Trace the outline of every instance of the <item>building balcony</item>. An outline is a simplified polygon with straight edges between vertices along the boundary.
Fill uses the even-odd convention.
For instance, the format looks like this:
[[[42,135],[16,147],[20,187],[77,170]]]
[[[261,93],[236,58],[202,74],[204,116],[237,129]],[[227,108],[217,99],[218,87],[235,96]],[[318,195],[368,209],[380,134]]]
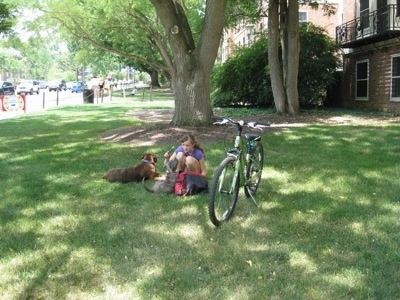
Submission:
[[[400,12],[397,11],[397,5],[393,4],[394,5],[388,5],[368,14],[363,15],[353,20],[336,27],[336,42],[343,48],[355,48],[383,41],[396,37],[400,38]]]

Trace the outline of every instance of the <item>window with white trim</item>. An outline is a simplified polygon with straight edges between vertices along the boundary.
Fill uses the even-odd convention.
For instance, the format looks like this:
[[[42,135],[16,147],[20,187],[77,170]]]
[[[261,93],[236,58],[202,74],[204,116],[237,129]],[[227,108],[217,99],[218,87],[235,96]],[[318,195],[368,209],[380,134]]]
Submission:
[[[305,11],[299,11],[299,23],[306,22],[308,22],[308,13]]]
[[[356,100],[368,100],[369,75],[369,61],[367,60],[363,60],[361,61],[357,61],[356,64]]]
[[[396,55],[392,55],[392,60],[391,69],[392,67],[391,74],[391,99],[398,101],[400,101],[400,54]]]

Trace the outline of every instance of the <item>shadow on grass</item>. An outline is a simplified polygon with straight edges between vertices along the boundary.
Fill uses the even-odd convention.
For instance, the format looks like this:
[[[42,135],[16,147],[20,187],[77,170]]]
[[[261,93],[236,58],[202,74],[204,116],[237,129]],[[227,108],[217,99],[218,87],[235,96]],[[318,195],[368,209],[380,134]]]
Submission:
[[[211,227],[207,214],[207,195],[180,198],[170,195],[147,193],[140,184],[111,184],[102,180],[101,175],[111,167],[121,167],[136,163],[145,147],[130,148],[126,146],[101,142],[98,135],[110,126],[120,127],[127,124],[127,120],[108,117],[122,112],[120,108],[100,110],[94,117],[90,108],[76,109],[71,108],[58,115],[13,120],[2,132],[1,171],[1,217],[0,254],[2,275],[0,296],[9,295],[13,298],[127,298],[143,297],[168,299],[185,298],[280,298],[337,299],[394,298],[399,292],[399,193],[396,178],[400,176],[398,125],[381,128],[362,126],[316,126],[266,135],[264,139],[266,162],[258,197],[263,200],[257,211],[241,195],[234,217],[219,228]],[[213,170],[221,158],[222,144],[208,145],[207,161],[209,170]],[[79,115],[83,120],[74,120]]]

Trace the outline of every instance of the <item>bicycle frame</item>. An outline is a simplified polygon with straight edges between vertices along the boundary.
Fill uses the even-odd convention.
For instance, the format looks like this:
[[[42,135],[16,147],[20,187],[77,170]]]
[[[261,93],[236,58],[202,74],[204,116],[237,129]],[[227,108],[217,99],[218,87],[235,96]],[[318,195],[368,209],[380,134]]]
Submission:
[[[244,173],[243,172],[242,154],[240,149],[237,149],[236,148],[228,150],[227,155],[235,158],[235,171],[234,175],[232,179],[231,189],[230,189],[229,193],[231,193],[235,190],[237,181],[237,177],[239,176],[240,172]],[[227,170],[224,170],[224,172],[221,177],[225,177],[225,171]],[[242,186],[242,178],[240,183],[239,181],[239,185]],[[219,190],[221,190],[221,186],[220,185]]]
[[[243,174],[244,176],[240,176],[240,187],[244,185],[246,179],[245,177],[245,168],[249,162],[250,160],[250,153],[248,148],[248,144],[252,141],[250,141],[246,139],[246,154],[244,157],[243,153],[243,149],[239,148],[242,143],[243,138],[242,137],[242,127],[238,127],[238,132],[235,138],[234,147],[235,148],[228,149],[227,154],[227,156],[230,156],[235,158],[235,174],[233,178],[233,181],[231,190],[234,190],[236,186],[237,178],[238,174]],[[223,177],[226,174],[222,174]]]
[[[246,198],[251,198],[255,205],[258,206],[255,196],[261,178],[261,174],[263,166],[263,148],[261,142],[261,135],[252,133],[245,133],[243,136],[243,127],[262,130],[263,127],[269,126],[269,123],[237,121],[227,118],[218,118],[214,125],[235,124],[237,129],[233,147],[228,149],[225,157],[218,166],[212,180],[208,206],[210,220],[215,226],[219,226],[222,222],[229,219],[234,211],[238,200],[239,190],[243,186]]]

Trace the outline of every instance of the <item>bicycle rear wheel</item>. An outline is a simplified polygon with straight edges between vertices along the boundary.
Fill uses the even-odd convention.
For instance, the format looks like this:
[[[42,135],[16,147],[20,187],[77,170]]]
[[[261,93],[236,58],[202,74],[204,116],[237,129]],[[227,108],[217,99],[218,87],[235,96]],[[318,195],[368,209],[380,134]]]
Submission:
[[[236,167],[235,169],[236,158],[227,156],[220,164],[215,172],[210,188],[209,203],[208,202],[209,217],[211,221],[215,226],[219,226],[224,221],[230,218],[235,208],[237,202],[240,183],[240,173],[238,172],[235,177]]]
[[[254,149],[250,155],[250,159],[247,164],[246,170],[245,193],[246,197],[251,197],[257,206],[257,204],[255,201],[255,195],[259,185],[261,178],[263,166],[264,158],[263,147],[261,143],[257,142]]]

